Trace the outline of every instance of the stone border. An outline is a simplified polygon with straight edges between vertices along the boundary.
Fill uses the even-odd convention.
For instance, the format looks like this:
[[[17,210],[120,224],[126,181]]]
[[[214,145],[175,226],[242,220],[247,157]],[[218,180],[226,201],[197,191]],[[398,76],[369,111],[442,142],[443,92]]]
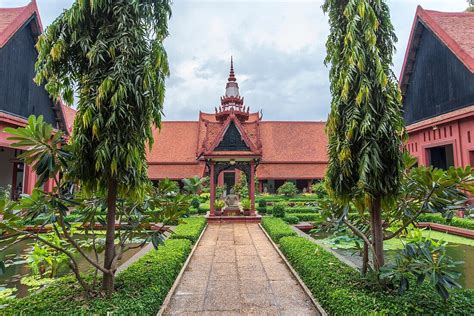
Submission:
[[[436,223],[432,222],[419,222],[415,225],[419,228],[427,228],[432,230],[449,234],[466,238],[473,239],[474,239],[474,230],[471,229],[454,226],[443,224]]]
[[[188,257],[178,275],[175,280],[175,281],[172,286],[164,300],[159,311],[158,310],[157,316],[162,316],[166,309],[167,309],[170,302],[171,298],[174,294],[175,291],[178,286],[185,271],[198,245],[208,226],[207,222],[206,225],[202,231],[198,239],[194,245]]]
[[[332,249],[327,245],[315,239],[314,238],[295,227],[291,225],[291,227],[298,235],[299,236],[304,238],[316,244],[321,247],[325,250],[329,252],[333,255],[339,260],[350,267],[358,271],[360,271],[360,267],[358,266],[353,262],[347,259]]]
[[[323,308],[319,303],[314,297],[309,289],[305,284],[298,274],[293,268],[290,263],[281,251],[268,234],[261,224],[259,224],[259,226],[262,230],[269,241],[282,259],[283,260],[293,276],[295,277],[299,284],[301,286],[312,302],[313,304],[320,313],[323,316],[327,316],[327,314]]]

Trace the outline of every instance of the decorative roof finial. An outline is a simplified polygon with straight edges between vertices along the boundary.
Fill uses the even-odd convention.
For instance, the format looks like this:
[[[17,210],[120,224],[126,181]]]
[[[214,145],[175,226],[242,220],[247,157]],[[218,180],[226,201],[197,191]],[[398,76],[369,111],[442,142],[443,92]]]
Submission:
[[[231,55],[231,61],[230,72],[228,80],[229,82],[232,81],[236,81],[235,75],[234,73],[233,62],[233,58]]]

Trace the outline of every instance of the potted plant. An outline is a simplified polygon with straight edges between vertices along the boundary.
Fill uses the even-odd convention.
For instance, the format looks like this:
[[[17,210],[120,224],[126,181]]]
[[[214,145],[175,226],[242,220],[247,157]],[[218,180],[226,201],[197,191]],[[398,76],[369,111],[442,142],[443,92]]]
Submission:
[[[220,200],[216,200],[214,204],[215,211],[215,215],[219,216],[222,215],[222,210],[225,205],[224,201],[219,199]]]
[[[244,199],[241,201],[242,209],[243,207],[244,216],[249,216],[251,211],[251,201],[248,199]]]

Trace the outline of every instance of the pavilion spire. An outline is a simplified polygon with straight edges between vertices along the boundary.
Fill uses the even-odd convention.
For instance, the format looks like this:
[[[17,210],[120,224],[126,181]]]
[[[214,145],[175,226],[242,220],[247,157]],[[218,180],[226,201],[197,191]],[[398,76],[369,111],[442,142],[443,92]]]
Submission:
[[[231,60],[230,71],[228,81],[231,82],[235,82],[236,80],[234,72],[233,63],[233,58],[231,55]]]
[[[239,86],[235,77],[233,61],[233,57],[231,56],[230,70],[228,80],[226,86],[225,95],[221,97],[221,106],[217,109],[216,107],[216,118],[220,121],[225,120],[231,112],[235,114],[240,120],[244,121],[248,119],[249,113],[249,108],[244,105],[244,99],[240,96],[239,91]]]

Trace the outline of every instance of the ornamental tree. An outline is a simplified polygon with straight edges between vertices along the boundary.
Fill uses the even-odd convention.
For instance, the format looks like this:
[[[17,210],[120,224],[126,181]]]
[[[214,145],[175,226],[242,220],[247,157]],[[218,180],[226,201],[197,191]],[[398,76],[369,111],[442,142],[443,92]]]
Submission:
[[[70,9],[64,11],[46,30],[37,43],[39,54],[36,66],[37,74],[35,80],[38,84],[44,83],[47,90],[55,98],[61,97],[69,104],[73,104],[73,94],[77,95],[77,111],[71,143],[77,163],[72,166],[71,174],[80,181],[82,190],[90,194],[107,196],[107,225],[104,268],[109,273],[103,273],[103,289],[110,294],[114,287],[114,280],[116,251],[114,243],[117,197],[122,196],[139,198],[143,196],[148,179],[145,146],[153,144],[152,124],[160,125],[165,89],[165,79],[169,73],[167,58],[162,42],[168,34],[167,24],[171,13],[169,0],[96,0],[92,1],[76,0]]]
[[[474,12],[474,0],[469,0],[467,1],[468,3],[468,9],[467,7],[466,12]]]
[[[322,9],[329,15],[330,33],[326,44],[327,50],[326,64],[330,64],[330,88],[332,96],[331,109],[326,128],[329,139],[329,162],[327,174],[328,185],[332,194],[339,202],[346,203],[356,198],[362,199],[371,216],[371,231],[374,254],[374,261],[377,268],[384,265],[382,219],[382,203],[395,196],[398,190],[403,166],[401,150],[404,136],[404,124],[401,113],[401,96],[396,79],[391,69],[396,37],[390,19],[388,4],[382,0],[368,1],[326,0]]]

